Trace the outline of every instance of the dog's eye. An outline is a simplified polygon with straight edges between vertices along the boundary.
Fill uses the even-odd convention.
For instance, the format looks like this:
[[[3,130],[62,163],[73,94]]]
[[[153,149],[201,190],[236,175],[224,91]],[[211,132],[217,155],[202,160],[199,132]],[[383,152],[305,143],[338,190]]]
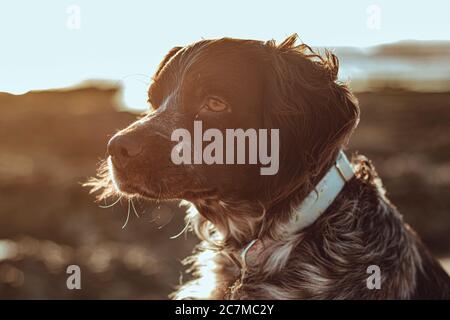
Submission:
[[[220,99],[215,97],[211,97],[207,98],[203,106],[203,108],[204,108],[210,111],[216,112],[220,112],[224,111],[228,109],[228,107],[226,103]]]

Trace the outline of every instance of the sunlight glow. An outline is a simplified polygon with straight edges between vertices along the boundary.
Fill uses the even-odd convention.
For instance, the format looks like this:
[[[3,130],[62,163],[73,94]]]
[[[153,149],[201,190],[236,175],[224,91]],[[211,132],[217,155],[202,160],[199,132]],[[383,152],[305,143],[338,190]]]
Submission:
[[[145,94],[151,76],[166,52],[175,46],[186,45],[204,38],[232,37],[264,40],[275,39],[279,41],[293,33],[298,33],[302,41],[310,45],[334,48],[341,46],[364,47],[408,39],[425,40],[450,40],[447,15],[450,8],[450,2],[435,0],[414,3],[404,0],[394,1],[380,0],[375,3],[370,0],[360,0],[346,1],[345,6],[341,2],[332,0],[316,2],[287,0],[275,2],[263,0],[211,2],[206,0],[192,2],[177,0],[170,2],[161,1],[119,2],[78,0],[76,4],[46,0],[35,2],[19,0],[3,4],[0,13],[0,34],[2,41],[2,50],[0,54],[0,91],[18,94],[31,90],[70,87],[88,79],[114,80],[124,83],[123,101],[128,108],[141,109],[147,108]]]

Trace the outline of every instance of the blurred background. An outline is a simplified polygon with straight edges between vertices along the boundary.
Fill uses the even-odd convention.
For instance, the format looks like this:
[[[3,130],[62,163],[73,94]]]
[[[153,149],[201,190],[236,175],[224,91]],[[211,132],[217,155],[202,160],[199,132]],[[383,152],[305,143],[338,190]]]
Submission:
[[[359,99],[362,113],[361,122],[350,143],[349,152],[359,151],[373,160],[388,190],[388,195],[436,256],[450,271],[450,27],[447,16],[450,6],[446,1],[430,0],[417,5],[407,1],[322,1],[317,4],[304,1],[229,1],[221,3],[209,1],[136,2],[76,1],[46,1],[33,2],[20,0],[1,3],[0,20],[0,299],[33,298],[165,299],[184,275],[181,260],[190,253],[197,240],[191,235],[170,239],[184,228],[183,213],[177,202],[165,203],[137,202],[136,207],[139,217],[132,212],[126,225],[128,205],[126,201],[109,208],[101,208],[114,202],[98,204],[81,184],[95,174],[97,164],[105,155],[107,140],[118,130],[134,120],[146,107],[146,91],[157,65],[167,51],[177,45],[185,45],[203,38],[232,37],[280,41],[296,31],[304,43],[320,48],[333,49],[341,61],[340,80],[349,82]],[[82,290],[68,290],[66,268],[72,264],[80,265],[82,274]]]

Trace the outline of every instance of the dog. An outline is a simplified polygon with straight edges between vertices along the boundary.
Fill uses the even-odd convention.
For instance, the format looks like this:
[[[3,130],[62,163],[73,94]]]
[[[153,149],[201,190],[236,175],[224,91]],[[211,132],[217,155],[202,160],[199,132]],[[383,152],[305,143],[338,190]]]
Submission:
[[[119,193],[126,196],[160,200],[181,199],[188,205],[187,222],[201,240],[193,255],[184,261],[190,268],[193,279],[179,286],[170,298],[183,299],[450,299],[450,278],[387,198],[380,180],[371,162],[362,155],[354,155],[349,162],[343,151],[359,120],[360,112],[357,101],[346,85],[337,81],[339,64],[336,56],[327,51],[321,55],[305,44],[296,45],[297,37],[295,33],[280,43],[227,38],[200,41],[188,46],[173,48],[160,63],[148,92],[151,111],[112,137],[107,146],[109,156],[98,177],[88,184],[104,198]],[[170,134],[179,127],[193,133],[195,121],[201,121],[204,129],[216,129],[223,133],[230,128],[279,130],[279,170],[274,175],[260,175],[261,164],[174,164],[171,158],[176,143]]]

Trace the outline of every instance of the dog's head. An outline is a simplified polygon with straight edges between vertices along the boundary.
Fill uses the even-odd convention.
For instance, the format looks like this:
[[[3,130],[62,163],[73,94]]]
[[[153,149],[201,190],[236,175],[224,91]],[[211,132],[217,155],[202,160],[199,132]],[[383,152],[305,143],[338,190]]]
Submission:
[[[256,201],[268,206],[282,201],[297,190],[308,188],[332,163],[338,151],[356,125],[359,114],[357,104],[345,85],[336,82],[338,67],[337,58],[330,53],[320,56],[304,44],[295,46],[296,35],[292,35],[277,46],[274,41],[265,42],[233,39],[205,40],[186,47],[175,47],[164,58],[155,74],[148,93],[151,112],[118,133],[110,140],[108,146],[110,175],[117,189],[122,193],[160,199],[228,199]],[[230,164],[195,164],[176,164],[173,160],[173,154],[179,141],[173,141],[173,131],[183,128],[195,139],[194,121],[201,121],[203,134],[209,128],[226,137],[226,129],[261,129],[268,129],[268,153],[276,151],[271,143],[270,129],[279,129],[279,169],[272,175],[261,175],[262,163]],[[245,158],[249,159],[252,150],[245,150]],[[226,144],[223,140],[224,153],[228,152]],[[202,141],[203,149],[209,142]]]

